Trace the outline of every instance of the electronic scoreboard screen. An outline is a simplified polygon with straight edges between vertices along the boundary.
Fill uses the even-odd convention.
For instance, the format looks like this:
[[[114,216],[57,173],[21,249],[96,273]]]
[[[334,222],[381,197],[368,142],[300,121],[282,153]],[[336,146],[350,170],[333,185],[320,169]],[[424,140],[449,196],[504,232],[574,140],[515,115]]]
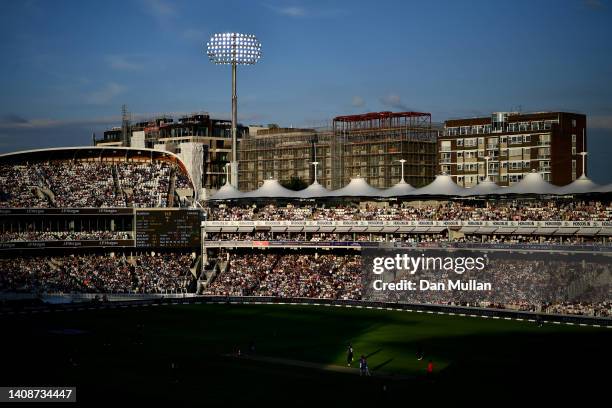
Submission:
[[[152,210],[137,210],[135,215],[136,219],[135,223],[136,227],[136,247],[181,248],[197,248],[200,244],[200,231],[201,211],[197,210]]]

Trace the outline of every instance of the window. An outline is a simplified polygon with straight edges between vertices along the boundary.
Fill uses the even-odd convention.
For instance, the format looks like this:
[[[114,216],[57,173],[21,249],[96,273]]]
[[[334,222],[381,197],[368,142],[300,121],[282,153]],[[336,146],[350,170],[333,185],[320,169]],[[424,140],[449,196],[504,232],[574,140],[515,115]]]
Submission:
[[[572,127],[574,127],[575,129],[576,125],[576,120],[574,119],[572,119]]]
[[[518,135],[516,136],[510,136],[509,139],[509,143],[512,144],[522,144],[523,142],[523,137],[522,135]]]
[[[572,155],[576,155],[577,154],[577,150],[575,146],[573,146],[572,149]]]
[[[477,138],[470,138],[468,139],[464,139],[464,146],[467,147],[472,147],[477,146]]]
[[[464,140],[462,139],[458,139],[456,140],[456,144],[459,148],[459,146],[463,146],[464,144]]]
[[[576,142],[576,134],[572,134],[572,144],[575,144]]]

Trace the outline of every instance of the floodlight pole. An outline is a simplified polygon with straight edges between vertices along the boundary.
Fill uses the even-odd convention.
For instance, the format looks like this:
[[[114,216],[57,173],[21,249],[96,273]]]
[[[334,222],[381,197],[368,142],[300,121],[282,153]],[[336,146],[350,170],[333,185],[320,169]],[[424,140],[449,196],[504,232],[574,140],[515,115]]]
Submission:
[[[401,160],[397,160],[401,163],[401,181],[399,182],[405,182],[404,175],[404,166],[407,160],[403,159],[399,159]]]
[[[490,158],[489,156],[486,156],[484,157],[485,161],[485,181],[488,181],[489,176],[488,175],[488,165]]]
[[[586,159],[587,153],[585,143],[585,131],[583,128],[583,143],[582,150],[580,153],[582,165],[582,172],[581,177],[586,177],[586,172],[585,174],[586,166]]]
[[[231,185],[238,189],[238,171],[237,148],[237,90],[236,92],[237,84],[237,65],[235,61],[232,64],[232,148],[231,171]],[[235,55],[235,49],[234,52]]]
[[[225,167],[224,174],[225,172],[226,179],[225,184],[231,184],[230,181],[230,171],[229,169],[231,165],[231,163],[226,163],[224,167]]]
[[[314,167],[314,180],[313,184],[316,183],[317,183],[317,167],[319,163],[320,162],[315,161],[311,163]]]

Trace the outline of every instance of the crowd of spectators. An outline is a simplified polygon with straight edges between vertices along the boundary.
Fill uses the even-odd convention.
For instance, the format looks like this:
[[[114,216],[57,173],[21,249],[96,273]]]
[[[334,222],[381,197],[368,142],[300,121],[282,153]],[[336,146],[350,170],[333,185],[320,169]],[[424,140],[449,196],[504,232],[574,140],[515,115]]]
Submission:
[[[53,162],[46,164],[39,164],[53,194],[53,200],[56,207],[117,207],[124,206],[124,201],[122,196],[115,188],[111,165],[101,162]]]
[[[92,255],[48,257],[19,257],[7,259],[0,259],[0,292],[64,293],[174,293],[186,291],[193,278],[190,269],[192,260],[191,255],[173,254],[140,255],[132,257],[101,255]]]
[[[181,171],[176,167],[177,171],[175,173],[176,176],[175,181],[175,188],[185,189],[190,188],[188,189],[193,189],[193,186],[187,174]]]
[[[43,241],[71,241],[94,240],[122,240],[131,239],[131,232],[111,231],[50,231],[40,232],[36,231],[20,232],[10,232],[6,231],[0,233],[0,242],[20,242]]]
[[[364,282],[362,257],[358,255],[300,255],[255,254],[247,256],[232,254],[227,270],[222,272],[203,292],[208,295],[298,297],[333,299],[353,299],[373,301],[414,303],[497,308],[561,314],[577,314],[607,317],[612,316],[611,285],[609,279],[610,265],[592,262],[583,263],[564,260],[519,259],[515,257],[497,258],[491,261],[484,273],[467,273],[460,278],[464,281],[475,279],[491,283],[492,291],[447,290],[431,291],[392,291],[378,292],[371,289],[370,282]],[[419,272],[418,278],[390,270],[392,278],[386,281],[398,282],[403,279],[445,282],[459,278],[456,272],[430,269]]]
[[[179,167],[163,161],[151,162],[62,161],[53,161],[11,165],[7,164],[0,165],[0,208],[44,208],[53,207],[62,208],[73,207],[77,208],[98,207],[167,207],[169,199],[171,174],[175,174],[175,187],[182,188],[192,187],[188,177]]]
[[[170,166],[167,162],[144,163],[121,162],[117,164],[117,170],[120,186],[126,195],[126,199],[134,207],[167,207],[170,179]]]
[[[220,274],[214,282],[205,290],[205,294],[218,295],[297,297],[302,297],[332,299],[361,299],[361,263],[359,255],[338,257],[334,255],[322,255],[315,257],[307,255],[257,255],[250,256],[235,256],[231,258],[228,270]]]
[[[490,283],[493,289],[484,291],[468,290],[451,290],[447,288],[443,290],[393,291],[378,292],[370,289],[364,298],[368,300],[388,301],[408,303],[433,304],[505,309],[562,314],[576,314],[606,317],[612,316],[612,286],[610,264],[575,260],[556,259],[551,255],[547,257],[524,255],[520,257],[498,254],[489,256],[487,267],[482,271],[467,271],[460,275],[451,270],[432,269],[428,270],[420,270],[417,276],[394,270],[389,271],[385,281],[399,282],[403,279],[413,281],[418,285],[420,280],[432,282],[446,282],[459,279],[465,283],[471,280]]]
[[[552,200],[519,199],[513,200],[497,199],[492,201],[478,201],[470,200],[435,202],[428,204],[423,202],[382,205],[365,204],[357,205],[337,204],[299,205],[289,204],[282,206],[271,204],[259,206],[254,204],[229,206],[224,204],[207,208],[210,220],[236,221],[243,220],[323,220],[344,221],[367,220],[435,220],[514,221],[608,221],[612,219],[612,206],[610,202],[598,201],[578,201],[566,199]]]
[[[32,165],[8,165],[2,164],[0,167],[0,207],[6,208],[11,207],[30,207],[45,208],[50,206],[50,202],[40,188],[46,185],[41,172],[40,166]]]

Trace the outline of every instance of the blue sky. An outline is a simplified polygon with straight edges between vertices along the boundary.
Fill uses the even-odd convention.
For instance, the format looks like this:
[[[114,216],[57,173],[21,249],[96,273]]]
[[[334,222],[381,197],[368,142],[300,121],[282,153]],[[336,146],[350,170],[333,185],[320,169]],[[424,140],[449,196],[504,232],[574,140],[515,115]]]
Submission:
[[[91,143],[91,135],[118,123],[121,104],[125,103],[137,118],[166,113],[206,111],[221,118],[230,116],[230,69],[210,64],[204,54],[204,44],[213,32],[238,31],[256,34],[263,44],[263,58],[258,65],[238,70],[239,119],[246,124],[277,123],[288,126],[319,126],[336,115],[383,110],[414,110],[431,112],[436,123],[449,118],[482,115],[520,108],[524,111],[559,110],[587,113],[589,122],[590,175],[598,182],[612,182],[612,61],[612,2],[605,0],[509,1],[376,1],[198,1],[138,0],[116,1],[0,1],[0,90],[0,152],[47,146],[83,145]]]

